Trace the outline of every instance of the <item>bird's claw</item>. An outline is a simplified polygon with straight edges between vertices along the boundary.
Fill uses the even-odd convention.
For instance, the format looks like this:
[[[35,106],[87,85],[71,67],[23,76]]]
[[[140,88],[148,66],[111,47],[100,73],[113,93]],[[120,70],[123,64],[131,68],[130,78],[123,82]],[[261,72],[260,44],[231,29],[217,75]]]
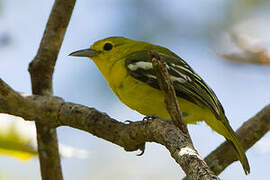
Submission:
[[[145,143],[144,143],[140,145],[139,150],[141,150],[141,152],[135,156],[142,156],[144,154],[145,150]]]

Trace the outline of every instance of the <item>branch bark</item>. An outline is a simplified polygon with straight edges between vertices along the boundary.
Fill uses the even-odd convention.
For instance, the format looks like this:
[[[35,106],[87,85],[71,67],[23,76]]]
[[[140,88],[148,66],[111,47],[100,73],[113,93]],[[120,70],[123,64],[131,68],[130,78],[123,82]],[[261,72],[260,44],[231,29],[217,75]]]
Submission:
[[[50,96],[53,94],[52,85],[52,78],[57,57],[62,44],[67,27],[75,4],[76,0],[55,0],[54,4],[43,35],[38,52],[34,59],[30,64],[28,69],[30,73],[31,77],[32,85],[32,93],[38,95]],[[58,149],[58,145],[56,129],[41,123],[37,121],[36,123],[37,137],[40,166],[42,179],[46,180],[51,179],[59,180],[63,179],[60,158]]]

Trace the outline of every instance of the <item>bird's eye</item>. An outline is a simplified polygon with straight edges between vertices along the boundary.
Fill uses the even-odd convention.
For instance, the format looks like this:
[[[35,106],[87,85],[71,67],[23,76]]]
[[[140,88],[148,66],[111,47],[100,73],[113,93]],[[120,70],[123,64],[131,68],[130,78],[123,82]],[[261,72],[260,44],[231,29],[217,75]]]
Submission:
[[[111,50],[113,47],[114,46],[110,43],[105,43],[103,49],[107,51]]]

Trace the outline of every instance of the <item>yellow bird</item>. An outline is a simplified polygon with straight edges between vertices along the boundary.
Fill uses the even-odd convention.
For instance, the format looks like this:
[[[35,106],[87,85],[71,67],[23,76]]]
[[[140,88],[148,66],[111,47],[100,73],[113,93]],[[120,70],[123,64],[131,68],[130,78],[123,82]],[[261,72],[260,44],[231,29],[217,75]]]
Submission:
[[[69,54],[73,56],[88,57],[92,59],[105,78],[112,90],[122,102],[132,109],[144,115],[156,115],[163,119],[169,119],[170,117],[166,109],[164,102],[164,97],[163,93],[160,89],[156,76],[153,70],[151,59],[149,52],[151,50],[158,52],[166,62],[169,74],[174,86],[181,110],[183,113],[185,122],[194,124],[200,121],[204,121],[215,131],[226,138],[233,146],[236,152],[246,174],[250,173],[250,168],[247,158],[237,137],[225,115],[223,108],[212,89],[204,82],[200,76],[196,74],[188,64],[182,59],[168,49],[160,46],[141,41],[136,41],[122,37],[110,37],[96,42],[88,49],[80,50]]]

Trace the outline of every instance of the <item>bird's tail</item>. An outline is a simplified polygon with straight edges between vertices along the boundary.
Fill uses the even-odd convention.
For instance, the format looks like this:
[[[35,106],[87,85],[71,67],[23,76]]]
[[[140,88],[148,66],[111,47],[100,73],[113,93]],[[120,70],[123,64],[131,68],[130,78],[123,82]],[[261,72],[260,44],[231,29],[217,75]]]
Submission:
[[[224,117],[227,123],[224,123],[224,127],[226,130],[226,134],[225,136],[228,141],[232,144],[234,148],[237,153],[238,158],[241,163],[244,170],[245,174],[249,174],[250,172],[250,168],[248,160],[240,142],[236,134],[233,130],[229,124],[229,123],[225,115],[224,116]]]
[[[233,130],[230,125],[229,122],[224,114],[217,119],[210,119],[206,120],[206,123],[215,131],[221,135],[223,135],[233,146],[237,154],[237,156],[241,163],[244,170],[245,174],[249,174],[250,173],[250,169],[249,165],[248,160],[242,147],[241,143],[240,143],[238,138]]]

